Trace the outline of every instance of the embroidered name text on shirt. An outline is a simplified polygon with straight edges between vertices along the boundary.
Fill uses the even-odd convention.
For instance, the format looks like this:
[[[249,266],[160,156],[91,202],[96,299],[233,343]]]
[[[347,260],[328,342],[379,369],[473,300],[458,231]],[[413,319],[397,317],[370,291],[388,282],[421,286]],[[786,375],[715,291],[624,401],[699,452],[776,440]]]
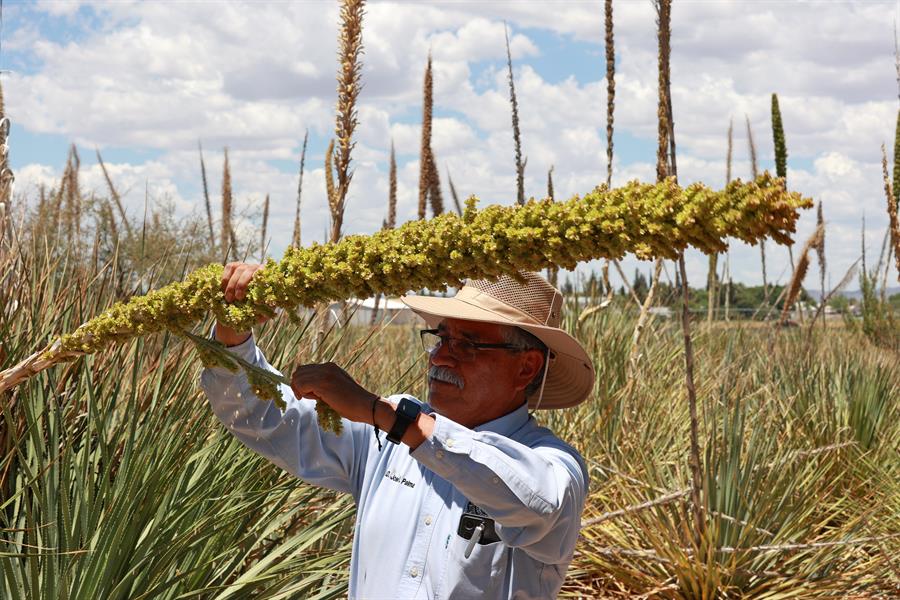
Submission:
[[[415,483],[403,477],[396,474],[393,471],[389,470],[385,472],[385,477],[390,480],[394,482],[400,483],[410,488],[415,488]]]

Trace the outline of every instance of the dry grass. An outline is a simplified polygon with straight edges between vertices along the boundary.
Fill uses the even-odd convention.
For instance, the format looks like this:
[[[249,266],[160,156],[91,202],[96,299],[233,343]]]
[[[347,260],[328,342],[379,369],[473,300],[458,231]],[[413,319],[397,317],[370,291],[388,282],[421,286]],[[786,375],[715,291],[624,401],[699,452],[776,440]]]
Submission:
[[[900,582],[889,566],[900,547],[888,534],[898,530],[900,415],[892,393],[900,384],[892,359],[855,332],[832,322],[826,333],[816,326],[812,340],[787,330],[778,336],[771,355],[758,351],[772,335],[765,323],[721,324],[696,336],[699,443],[704,454],[703,477],[707,556],[698,557],[692,531],[689,461],[690,418],[681,369],[672,367],[682,349],[681,330],[675,322],[649,321],[640,378],[627,385],[628,353],[634,322],[622,299],[579,320],[588,305],[572,295],[566,299],[565,327],[585,345],[597,368],[597,387],[591,399],[573,410],[537,412],[536,417],[578,448],[590,467],[591,483],[582,532],[562,596],[593,598],[754,598],[767,594],[812,597],[891,597]],[[0,510],[0,528],[24,528],[20,537],[5,536],[0,551],[22,553],[23,559],[9,564],[29,582],[28,567],[58,587],[41,589],[30,597],[54,599],[78,585],[96,586],[98,598],[126,580],[136,595],[166,584],[173,594],[202,596],[210,586],[234,586],[232,593],[242,597],[305,597],[320,589],[345,597],[352,515],[337,523],[332,508],[348,509],[349,499],[317,491],[283,475],[229,439],[196,393],[196,363],[186,347],[161,334],[57,367],[17,389],[0,418],[0,473],[24,500]],[[0,286],[0,306],[25,305],[29,310],[0,309],[4,365],[13,363],[53,331],[67,329],[107,308],[113,300],[118,267],[66,271],[36,244],[2,269],[21,279],[37,273],[38,286]],[[410,327],[334,327],[316,347],[312,328],[299,329],[282,316],[257,331],[260,345],[274,365],[287,369],[293,358],[337,361],[369,389],[382,393],[405,392],[424,398],[423,356]],[[48,501],[65,497],[83,515],[96,515],[97,527],[65,527],[47,511]],[[190,577],[178,577],[174,569],[232,554],[230,583],[217,571],[198,569]],[[70,554],[51,560],[23,544],[57,548],[67,534],[67,548],[93,548],[90,555]],[[111,469],[81,471],[84,457],[95,457]],[[176,235],[152,243],[176,257]],[[17,452],[9,452],[16,432],[33,431]],[[195,528],[196,522],[220,522],[225,517],[229,527]],[[141,543],[127,536],[131,526],[146,532]],[[103,532],[117,531],[118,545],[106,544]],[[49,447],[59,449],[52,465],[42,458]],[[37,479],[21,477],[26,466],[41,474]],[[51,577],[54,568],[66,571],[68,579]],[[143,267],[137,273],[153,275],[160,267]],[[280,557],[263,565],[254,561],[261,556]],[[140,452],[125,453],[129,438]],[[37,511],[26,522],[25,504]],[[258,578],[246,575],[256,565]]]
[[[807,240],[802,250],[796,267],[787,290],[786,296],[779,322],[782,326],[787,323],[789,314],[792,307],[798,297],[801,290],[803,281],[807,273],[810,262],[810,252],[814,250],[821,245],[824,237],[824,227],[818,225],[814,232]]]

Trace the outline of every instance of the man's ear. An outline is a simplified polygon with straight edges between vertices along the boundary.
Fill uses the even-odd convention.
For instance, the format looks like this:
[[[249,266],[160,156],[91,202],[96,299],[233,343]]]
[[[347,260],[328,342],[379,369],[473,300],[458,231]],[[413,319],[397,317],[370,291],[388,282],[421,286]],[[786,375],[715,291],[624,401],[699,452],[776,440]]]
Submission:
[[[521,389],[524,389],[542,370],[544,366],[544,353],[535,349],[531,349],[523,352],[521,356],[520,367],[517,379],[523,383]]]

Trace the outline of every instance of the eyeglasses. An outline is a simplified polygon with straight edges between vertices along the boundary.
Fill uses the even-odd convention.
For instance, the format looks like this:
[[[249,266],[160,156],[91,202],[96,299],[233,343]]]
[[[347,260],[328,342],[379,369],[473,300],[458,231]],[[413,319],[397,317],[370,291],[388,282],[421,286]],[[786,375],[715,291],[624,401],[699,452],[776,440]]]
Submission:
[[[463,361],[470,361],[475,359],[477,350],[484,349],[503,349],[519,351],[523,350],[520,346],[509,344],[488,343],[476,342],[458,338],[454,338],[442,333],[436,329],[427,329],[425,330],[420,330],[420,336],[424,350],[430,354],[437,351],[441,346],[446,344],[451,354]]]

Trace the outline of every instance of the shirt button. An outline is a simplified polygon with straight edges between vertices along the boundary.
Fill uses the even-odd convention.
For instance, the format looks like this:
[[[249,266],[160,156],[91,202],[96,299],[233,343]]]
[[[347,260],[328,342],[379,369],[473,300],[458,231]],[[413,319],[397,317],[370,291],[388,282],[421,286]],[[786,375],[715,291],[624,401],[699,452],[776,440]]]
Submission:
[[[494,484],[498,484],[500,481],[499,477],[495,476],[492,479],[492,481]]]
[[[411,577],[416,578],[418,575],[418,571],[417,567],[413,566],[410,570],[410,575]]]
[[[435,454],[438,459],[442,459],[444,456],[444,452],[440,450],[437,450]]]
[[[426,516],[424,520],[424,521],[426,525],[430,525],[432,522],[432,517],[430,516]]]
[[[451,439],[447,439],[445,444],[448,448],[453,447],[454,443],[454,441],[451,437]]]

